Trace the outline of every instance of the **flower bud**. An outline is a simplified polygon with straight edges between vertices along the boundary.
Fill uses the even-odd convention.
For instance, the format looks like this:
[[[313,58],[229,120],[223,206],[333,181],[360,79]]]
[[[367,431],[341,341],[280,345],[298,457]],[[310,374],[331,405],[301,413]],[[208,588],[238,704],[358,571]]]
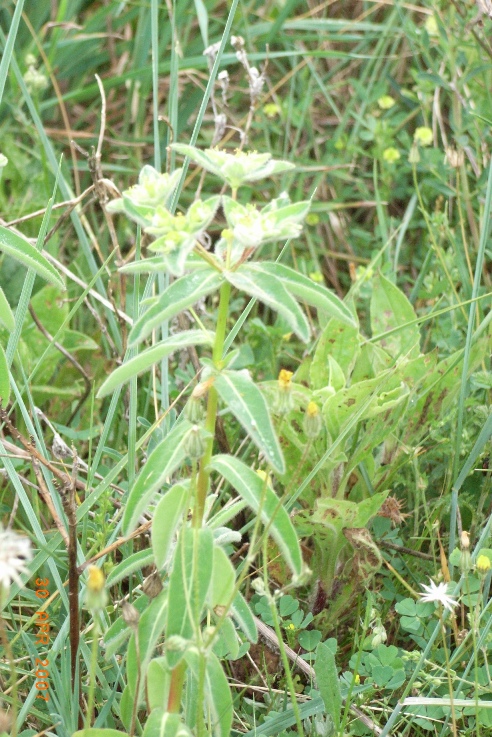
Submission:
[[[185,441],[185,447],[188,457],[192,460],[198,460],[202,457],[205,450],[205,446],[202,434],[202,428],[198,425],[195,424],[189,431]]]
[[[101,568],[91,565],[88,569],[88,575],[85,602],[88,609],[94,612],[103,609],[107,601],[107,594],[105,590],[105,577]]]
[[[143,584],[142,589],[143,593],[150,599],[156,598],[162,590],[163,586],[161,578],[158,572],[154,571],[151,575],[146,578]]]
[[[292,387],[291,379],[294,373],[283,368],[279,373],[278,382],[277,394],[274,406],[274,412],[277,414],[286,414],[293,408]]]
[[[138,611],[135,606],[125,601],[123,601],[121,606],[122,610],[122,617],[126,624],[133,630],[137,630],[140,615]]]
[[[308,405],[306,411],[303,425],[306,436],[311,439],[317,438],[322,428],[322,419],[318,405],[312,401]]]
[[[204,415],[204,408],[202,403],[199,397],[196,397],[192,394],[185,408],[185,415],[187,419],[191,422],[195,424],[199,422],[203,419]]]

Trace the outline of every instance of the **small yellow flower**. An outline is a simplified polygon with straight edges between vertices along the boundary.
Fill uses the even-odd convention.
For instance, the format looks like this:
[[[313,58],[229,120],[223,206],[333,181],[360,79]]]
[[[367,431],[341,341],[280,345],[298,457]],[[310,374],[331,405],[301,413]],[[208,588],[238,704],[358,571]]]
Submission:
[[[430,37],[434,37],[439,35],[438,27],[437,22],[435,16],[431,15],[427,19],[424,25],[425,29]]]
[[[103,571],[99,567],[91,565],[88,569],[88,579],[87,586],[88,590],[92,593],[99,593],[103,590],[105,583],[105,577]]]
[[[390,164],[392,164],[399,160],[401,157],[400,153],[397,149],[393,147],[388,147],[383,152],[383,160]]]
[[[323,283],[324,279],[323,275],[320,271],[317,271],[309,273],[309,277],[313,282],[318,283]]]
[[[380,109],[385,110],[392,108],[395,104],[395,100],[389,95],[384,95],[379,98],[377,102]]]
[[[256,473],[265,484],[269,484],[270,482],[270,476],[266,472],[261,469],[257,469]]]
[[[285,369],[281,369],[279,373],[278,379],[280,387],[284,390],[288,391],[291,387],[291,379],[294,373]]]
[[[415,131],[414,136],[414,140],[419,144],[423,146],[430,146],[433,141],[433,134],[431,129],[427,126],[418,127]]]
[[[295,626],[291,621],[285,628],[286,630],[295,631],[296,627]]]
[[[307,407],[306,411],[308,416],[311,417],[316,417],[319,413],[319,409],[318,405],[314,402],[310,401]]]
[[[281,111],[281,109],[277,104],[273,103],[268,103],[263,106],[263,111],[268,118],[272,119],[279,115]]]
[[[490,570],[491,566],[491,562],[488,556],[482,554],[478,556],[476,563],[476,569],[478,573],[484,575]]]

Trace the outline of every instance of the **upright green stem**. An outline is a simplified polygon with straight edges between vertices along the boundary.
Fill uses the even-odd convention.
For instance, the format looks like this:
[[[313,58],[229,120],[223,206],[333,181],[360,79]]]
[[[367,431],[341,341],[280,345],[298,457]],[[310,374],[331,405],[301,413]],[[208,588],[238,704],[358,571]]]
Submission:
[[[85,729],[89,730],[92,724],[95,701],[96,672],[97,666],[98,640],[100,632],[99,625],[99,613],[95,613],[94,616],[93,635],[91,655],[90,674],[88,701],[85,724]]]
[[[218,394],[213,386],[209,389],[205,427],[210,436],[206,443],[205,451],[200,461],[198,476],[196,499],[193,520],[194,526],[198,528],[202,525],[210,473],[208,467],[212,458],[218,402]],[[213,361],[215,366],[218,370],[221,366],[225,337],[231,289],[230,283],[226,282],[221,286],[215,342],[213,349]]]

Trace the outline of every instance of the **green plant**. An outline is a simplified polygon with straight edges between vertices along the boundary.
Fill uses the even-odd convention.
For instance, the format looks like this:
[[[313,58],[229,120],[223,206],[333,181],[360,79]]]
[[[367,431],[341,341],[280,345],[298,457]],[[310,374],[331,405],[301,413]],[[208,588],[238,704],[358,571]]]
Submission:
[[[123,533],[132,533],[142,513],[157,501],[152,522],[152,553],[158,571],[169,574],[169,581],[133,626],[127,666],[128,683],[122,697],[122,719],[128,731],[133,732],[141,709],[147,709],[149,722],[171,723],[175,732],[187,728],[227,735],[232,724],[232,698],[214,649],[219,633],[232,658],[239,654],[230,615],[250,641],[257,638],[251,609],[238,590],[267,533],[272,536],[289,567],[294,587],[306,582],[308,572],[291,522],[265,471],[254,472],[246,462],[227,454],[214,455],[214,437],[219,403],[232,413],[248,439],[255,445],[266,468],[282,475],[287,466],[262,393],[247,372],[233,368],[238,352],[224,350],[232,287],[273,308],[303,342],[309,339],[309,325],[298,303],[298,299],[352,326],[355,322],[350,310],[331,292],[282,264],[256,260],[263,244],[298,237],[310,202],[291,203],[285,193],[260,209],[253,203],[241,204],[236,197],[241,185],[292,169],[290,163],[274,161],[269,154],[201,150],[176,144],[171,147],[223,180],[231,189],[231,196],[215,196],[195,201],[184,213],[172,214],[170,204],[183,172],[178,169],[170,176],[144,166],[137,184],[110,206],[112,212],[124,212],[154,239],[149,248],[158,255],[122,267],[125,274],[168,272],[176,277],[160,296],[150,301],[133,326],[129,336],[129,346],[141,344],[155,329],[204,297],[220,296],[215,329],[199,324],[200,330],[185,331],[165,339],[126,361],[108,377],[97,394],[104,396],[180,347],[211,345],[213,358],[201,357],[202,372],[183,413],[154,448],[129,493],[123,516]],[[237,573],[223,547],[238,536],[226,526],[247,504],[256,515],[245,566]],[[211,490],[221,476],[240,496],[228,506],[214,513],[215,494]],[[205,235],[221,204],[226,221],[212,252],[203,247],[210,239]],[[109,578],[112,583],[147,563],[148,556],[133,556]],[[153,658],[154,647],[164,635],[164,656]],[[196,696],[196,708],[183,708],[193,692]],[[159,667],[160,687],[150,676]],[[152,696],[147,703],[143,695],[152,685]],[[111,644],[112,632],[105,639]]]

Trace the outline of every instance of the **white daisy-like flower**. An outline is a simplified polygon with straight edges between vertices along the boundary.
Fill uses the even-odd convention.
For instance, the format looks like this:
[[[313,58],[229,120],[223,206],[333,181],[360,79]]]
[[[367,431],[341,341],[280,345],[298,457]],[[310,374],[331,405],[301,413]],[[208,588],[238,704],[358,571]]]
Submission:
[[[422,584],[422,587],[426,593],[419,594],[422,602],[436,602],[441,604],[446,609],[452,610],[452,609],[458,602],[450,595],[447,592],[448,585],[444,582],[437,584],[429,578],[430,582],[429,586]]]
[[[26,565],[32,558],[31,544],[30,540],[26,537],[21,536],[10,530],[4,530],[0,523],[0,589],[4,586],[7,590],[14,581],[20,586],[24,586],[19,574],[29,573]]]

